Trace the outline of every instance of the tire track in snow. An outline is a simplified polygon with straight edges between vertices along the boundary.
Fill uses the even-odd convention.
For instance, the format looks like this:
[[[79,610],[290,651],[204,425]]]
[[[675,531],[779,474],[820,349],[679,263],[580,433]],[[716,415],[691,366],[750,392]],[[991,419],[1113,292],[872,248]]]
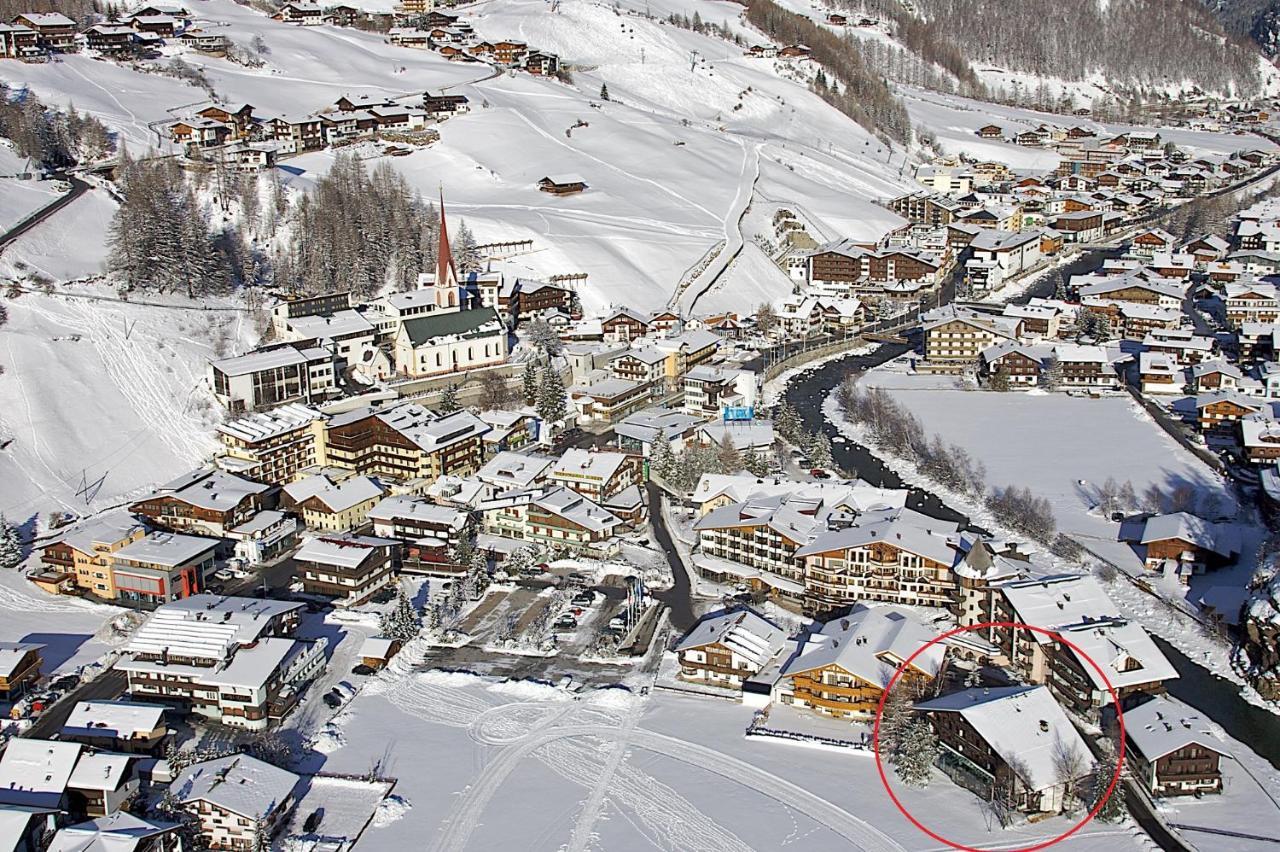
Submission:
[[[619,727],[619,736],[609,746],[610,751],[605,765],[598,774],[583,809],[576,819],[567,847],[568,852],[585,852],[594,832],[595,825],[601,815],[606,794],[626,754],[629,738],[639,720],[643,705],[638,701],[633,701]]]
[[[905,852],[904,847],[863,820],[803,788],[743,761],[694,743],[637,728],[631,734],[632,745],[705,770],[752,789],[807,816],[866,852]],[[532,732],[528,737],[503,751],[488,764],[478,780],[464,791],[453,816],[429,848],[440,852],[456,852],[465,848],[486,810],[502,785],[524,759],[547,746],[569,740],[594,737],[609,743],[618,736],[616,725],[566,725]],[[643,786],[652,787],[655,782],[647,777]]]

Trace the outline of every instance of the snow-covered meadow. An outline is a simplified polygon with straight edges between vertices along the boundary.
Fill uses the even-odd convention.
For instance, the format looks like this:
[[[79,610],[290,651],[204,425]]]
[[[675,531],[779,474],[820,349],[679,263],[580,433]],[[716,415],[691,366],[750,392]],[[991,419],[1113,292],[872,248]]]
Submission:
[[[588,850],[680,849],[706,851],[781,849],[797,844],[809,849],[926,850],[939,846],[900,816],[879,784],[872,755],[743,737],[753,710],[724,700],[656,692],[646,697],[621,688],[589,691],[576,697],[551,686],[528,682],[500,682],[465,673],[393,672],[368,685],[340,717],[344,744],[325,755],[325,772],[366,772],[375,762],[383,773],[400,779],[395,791],[410,805],[395,822],[369,828],[357,849],[418,848],[456,852],[467,849]],[[959,842],[985,848],[1031,845],[1063,831],[1071,823],[1063,818],[1004,831],[990,826],[977,799],[937,774],[928,790],[896,791],[938,831]],[[1095,824],[1063,846],[1073,850],[1143,849],[1129,826]]]

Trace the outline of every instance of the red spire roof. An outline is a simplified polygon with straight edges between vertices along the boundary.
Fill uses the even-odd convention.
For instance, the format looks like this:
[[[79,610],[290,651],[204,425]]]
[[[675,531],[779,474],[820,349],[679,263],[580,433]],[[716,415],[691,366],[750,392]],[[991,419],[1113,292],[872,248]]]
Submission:
[[[440,205],[439,242],[437,253],[437,263],[435,283],[437,287],[449,285],[453,285],[457,280],[456,269],[450,246],[447,228],[443,195],[441,191]]]

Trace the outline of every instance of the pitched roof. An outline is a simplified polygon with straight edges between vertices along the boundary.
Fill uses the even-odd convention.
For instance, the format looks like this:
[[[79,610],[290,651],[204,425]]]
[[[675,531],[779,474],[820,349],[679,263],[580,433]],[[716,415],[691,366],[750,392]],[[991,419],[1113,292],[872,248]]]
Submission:
[[[445,312],[438,311],[405,320],[401,327],[413,346],[440,342],[443,338],[468,339],[480,339],[505,334],[506,330],[495,309],[490,307],[484,307],[457,311]]]
[[[786,632],[780,627],[751,609],[740,609],[711,615],[698,622],[680,641],[674,650],[679,651],[717,643],[724,645],[752,662],[757,668],[761,668],[780,652],[786,639]]]
[[[0,758],[0,804],[41,807],[58,807],[82,750],[81,744],[38,739],[15,738],[11,738]]]
[[[1094,763],[1087,747],[1046,686],[1013,686],[1000,688],[973,688],[917,704],[915,709],[932,712],[958,712],[1023,781],[1031,790],[1043,790],[1059,783],[1056,755],[1062,751],[1076,754],[1085,773]]]
[[[1167,696],[1158,696],[1124,713],[1126,735],[1149,763],[1192,744],[1226,755],[1225,745],[1213,735],[1211,725],[1195,709]]]
[[[936,637],[936,633],[924,625],[917,616],[905,609],[894,607],[869,608],[859,605],[845,617],[824,623],[820,632],[806,637],[797,654],[783,666],[782,673],[788,675],[835,666],[872,685],[885,687],[897,668]],[[946,650],[940,643],[932,645],[915,657],[911,667],[931,677],[940,670]]]
[[[292,795],[300,776],[244,754],[235,754],[191,766],[184,770],[170,786],[171,791],[180,802],[205,801],[236,814],[253,819],[267,818]]]

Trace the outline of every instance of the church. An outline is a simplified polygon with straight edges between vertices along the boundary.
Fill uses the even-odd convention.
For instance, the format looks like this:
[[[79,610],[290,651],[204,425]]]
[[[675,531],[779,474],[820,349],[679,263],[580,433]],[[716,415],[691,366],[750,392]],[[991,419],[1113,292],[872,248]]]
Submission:
[[[461,372],[505,363],[508,355],[507,328],[494,307],[482,307],[477,296],[461,286],[451,250],[442,198],[440,209],[439,241],[435,274],[423,274],[424,289],[415,291],[423,296],[425,311],[404,319],[396,328],[393,344],[396,372],[403,377],[428,377]]]

